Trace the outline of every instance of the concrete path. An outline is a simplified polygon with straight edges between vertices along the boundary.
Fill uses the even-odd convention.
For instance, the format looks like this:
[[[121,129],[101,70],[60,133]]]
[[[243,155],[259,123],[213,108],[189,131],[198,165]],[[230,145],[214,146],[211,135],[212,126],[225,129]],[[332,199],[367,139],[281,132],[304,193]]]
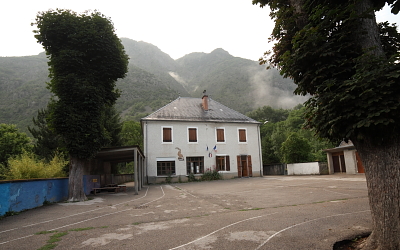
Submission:
[[[136,196],[132,184],[128,184],[128,191],[124,193],[109,194],[103,193],[91,197],[91,201],[75,203],[58,203],[26,211],[14,216],[8,217],[0,221],[0,249],[39,249],[54,244],[56,249],[190,249],[280,249],[284,250],[303,249],[332,249],[334,242],[370,231],[371,223],[366,184],[364,175],[334,175],[326,176],[271,176],[259,178],[247,178],[218,181],[145,186]]]

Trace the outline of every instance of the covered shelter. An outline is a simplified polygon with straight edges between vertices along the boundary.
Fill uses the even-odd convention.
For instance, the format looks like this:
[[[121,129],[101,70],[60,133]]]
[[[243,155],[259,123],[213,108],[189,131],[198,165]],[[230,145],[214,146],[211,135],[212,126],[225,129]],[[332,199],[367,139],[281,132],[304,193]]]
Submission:
[[[346,142],[342,141],[338,147],[323,150],[327,153],[327,157],[329,172],[330,174],[335,173],[345,173],[349,174],[364,173],[364,168],[358,153],[353,143],[350,140]]]
[[[86,189],[85,193],[90,193],[94,187],[101,187],[115,183],[120,183],[128,181],[132,181],[132,179],[123,175],[117,175],[116,172],[118,163],[130,162],[134,163],[133,179],[135,186],[135,194],[138,194],[146,181],[147,173],[145,162],[145,157],[139,146],[121,146],[123,147],[102,148],[90,162],[84,179]]]

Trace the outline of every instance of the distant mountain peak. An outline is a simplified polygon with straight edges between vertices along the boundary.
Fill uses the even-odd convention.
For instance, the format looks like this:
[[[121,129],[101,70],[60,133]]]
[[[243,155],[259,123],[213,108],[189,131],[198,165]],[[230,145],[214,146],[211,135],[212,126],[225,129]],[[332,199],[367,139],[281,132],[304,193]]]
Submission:
[[[231,56],[228,51],[225,50],[221,48],[218,48],[214,50],[209,54],[225,55]]]

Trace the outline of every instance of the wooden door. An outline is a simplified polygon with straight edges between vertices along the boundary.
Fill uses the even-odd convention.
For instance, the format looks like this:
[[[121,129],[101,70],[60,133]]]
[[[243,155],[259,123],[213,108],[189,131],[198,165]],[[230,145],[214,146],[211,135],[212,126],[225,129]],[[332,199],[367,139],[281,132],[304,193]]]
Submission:
[[[241,156],[237,156],[237,163],[238,173],[238,177],[241,178],[242,176],[242,167]]]
[[[248,168],[247,160],[247,156],[246,155],[242,155],[241,158],[242,173],[242,177],[249,177]]]
[[[357,151],[356,153],[356,157],[357,165],[358,173],[365,173],[365,169],[364,168],[360,157]]]
[[[332,156],[333,165],[334,171],[334,173],[339,172],[340,174],[341,170],[340,167],[339,156]]]
[[[250,173],[248,173],[251,178],[252,176],[252,165],[251,156],[249,155],[248,154],[247,158],[248,172]]]

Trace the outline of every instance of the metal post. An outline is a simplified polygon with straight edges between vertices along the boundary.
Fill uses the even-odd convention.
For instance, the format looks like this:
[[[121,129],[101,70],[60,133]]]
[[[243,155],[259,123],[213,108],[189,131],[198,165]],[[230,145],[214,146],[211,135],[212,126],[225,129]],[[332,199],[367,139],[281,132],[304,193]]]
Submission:
[[[138,195],[138,171],[137,162],[138,164],[137,155],[137,148],[135,148],[134,151],[134,181],[135,195]]]

